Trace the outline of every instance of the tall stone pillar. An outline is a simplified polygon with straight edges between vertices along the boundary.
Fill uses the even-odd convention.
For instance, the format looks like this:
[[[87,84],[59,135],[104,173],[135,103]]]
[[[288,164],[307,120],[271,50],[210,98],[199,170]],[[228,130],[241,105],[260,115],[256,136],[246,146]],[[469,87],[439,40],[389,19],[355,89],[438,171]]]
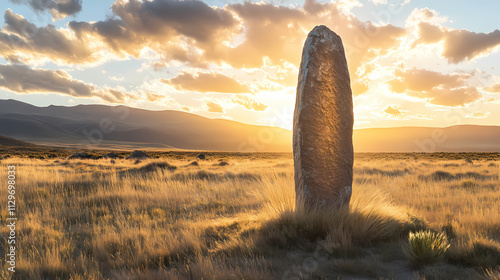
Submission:
[[[295,187],[297,198],[302,197],[308,206],[329,206],[338,207],[349,204],[352,190],[353,170],[353,146],[352,142],[353,126],[353,104],[349,73],[342,42],[340,37],[325,26],[317,26],[308,35],[303,50],[299,73],[293,125],[293,145],[295,176]]]

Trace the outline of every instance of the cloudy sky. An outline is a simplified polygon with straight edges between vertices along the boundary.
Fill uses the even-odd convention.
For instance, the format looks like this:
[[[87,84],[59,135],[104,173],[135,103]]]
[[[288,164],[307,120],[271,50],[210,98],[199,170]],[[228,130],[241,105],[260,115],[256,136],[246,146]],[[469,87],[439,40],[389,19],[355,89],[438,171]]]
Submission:
[[[403,126],[450,126],[460,124],[500,125],[500,22],[498,18],[500,2],[487,0],[370,0],[306,1],[286,0],[253,2],[212,0],[127,0],[7,0],[1,2],[0,7],[4,14],[0,37],[0,99],[16,99],[40,106],[91,104],[125,105],[154,110],[181,110],[212,118],[225,118],[247,123],[278,126],[291,129],[298,70],[302,47],[308,32],[316,25],[326,25],[342,37],[350,70],[355,106],[355,128]]]

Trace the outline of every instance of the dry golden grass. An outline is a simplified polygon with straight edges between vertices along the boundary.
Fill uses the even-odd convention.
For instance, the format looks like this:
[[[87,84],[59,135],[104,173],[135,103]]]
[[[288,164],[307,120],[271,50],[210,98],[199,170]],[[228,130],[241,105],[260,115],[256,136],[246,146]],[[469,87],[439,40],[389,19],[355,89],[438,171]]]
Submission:
[[[355,180],[350,208],[335,210],[296,209],[293,178],[293,160],[283,156],[254,159],[225,155],[228,166],[220,166],[216,155],[196,166],[190,164],[194,158],[173,157],[147,160],[137,164],[128,160],[78,160],[10,158],[1,162],[0,170],[6,170],[7,163],[17,165],[18,241],[18,261],[15,274],[1,272],[1,279],[299,279],[334,279],[346,277],[363,277],[369,279],[498,279],[500,260],[500,191],[498,162],[477,160],[471,164],[461,160],[431,159],[403,160],[364,156],[355,161]],[[452,244],[443,262],[413,271],[404,256],[403,251],[409,232],[422,229],[445,233]],[[6,195],[0,195],[1,219],[6,219]],[[8,233],[6,227],[0,227],[0,237],[5,240]],[[6,254],[6,242],[1,242],[0,254]]]

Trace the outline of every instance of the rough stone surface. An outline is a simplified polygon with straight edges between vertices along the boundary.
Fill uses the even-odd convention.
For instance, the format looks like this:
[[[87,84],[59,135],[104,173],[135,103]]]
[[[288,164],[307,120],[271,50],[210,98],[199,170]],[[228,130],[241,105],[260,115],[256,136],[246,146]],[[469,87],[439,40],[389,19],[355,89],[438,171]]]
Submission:
[[[205,154],[200,154],[196,156],[198,157],[196,158],[203,160],[207,159],[206,158]]]
[[[83,152],[84,153],[76,153],[69,157],[68,159],[87,159],[91,158],[87,153]]]
[[[137,150],[135,151],[128,157],[126,158],[129,159],[145,159],[150,157],[146,154],[146,153],[142,151]]]
[[[298,82],[293,125],[293,145],[295,176],[295,185],[297,197],[302,196],[306,205],[332,206],[337,207],[349,203],[352,191],[353,167],[353,146],[352,142],[353,124],[353,107],[349,73],[342,42],[340,37],[325,26],[317,26],[308,35],[303,50]]]
[[[121,157],[116,154],[112,152],[109,153],[104,156],[104,158],[115,159],[117,159]]]

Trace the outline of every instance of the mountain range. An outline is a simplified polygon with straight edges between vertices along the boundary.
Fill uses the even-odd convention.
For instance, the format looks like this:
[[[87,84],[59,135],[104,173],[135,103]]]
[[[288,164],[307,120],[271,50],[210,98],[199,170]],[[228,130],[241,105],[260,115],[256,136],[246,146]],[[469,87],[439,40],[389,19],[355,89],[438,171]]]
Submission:
[[[0,136],[0,146],[11,147],[36,147],[36,145],[22,141],[10,137],[6,137]]]
[[[221,119],[211,119],[185,112],[168,110],[162,111],[152,111],[121,106],[93,105],[78,105],[73,107],[59,106],[38,107],[15,100],[0,100],[0,135],[42,145],[94,149],[154,149],[231,151],[248,152],[290,152],[292,148],[292,131],[281,128],[252,125]],[[403,127],[356,129],[353,136],[355,152],[500,152],[500,126],[459,125],[445,128],[419,127]]]

